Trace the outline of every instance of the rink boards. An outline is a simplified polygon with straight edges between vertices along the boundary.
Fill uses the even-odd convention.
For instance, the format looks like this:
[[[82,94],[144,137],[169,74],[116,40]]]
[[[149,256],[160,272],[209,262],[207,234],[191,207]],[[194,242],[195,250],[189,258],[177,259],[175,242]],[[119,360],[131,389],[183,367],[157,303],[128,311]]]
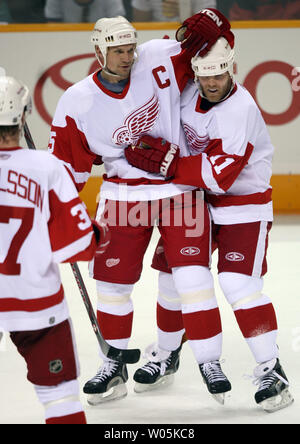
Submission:
[[[237,80],[246,86],[258,103],[267,124],[275,149],[272,181],[275,212],[300,212],[300,158],[299,139],[300,117],[300,64],[296,43],[300,41],[300,21],[265,21],[263,22],[236,22],[232,23],[236,39],[236,72]],[[50,124],[58,99],[66,88],[97,69],[94,57],[93,49],[89,42],[93,24],[35,24],[33,25],[0,25],[1,53],[1,64],[6,70],[6,74],[21,78],[30,88],[34,98],[34,111],[28,122],[36,145],[45,150],[49,139]],[[153,38],[161,38],[167,35],[173,39],[178,25],[173,23],[136,23],[140,43]],[[103,170],[98,168],[93,170],[92,175],[82,195],[90,212],[94,212]]]

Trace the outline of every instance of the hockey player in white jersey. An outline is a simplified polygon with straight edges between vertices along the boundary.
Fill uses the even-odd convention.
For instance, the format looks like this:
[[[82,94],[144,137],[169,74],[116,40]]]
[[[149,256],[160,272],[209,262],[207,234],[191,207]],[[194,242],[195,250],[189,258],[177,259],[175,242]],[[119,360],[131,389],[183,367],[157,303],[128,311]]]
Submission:
[[[183,209],[173,203],[176,198],[189,197],[192,209],[202,206],[203,211],[199,220],[203,221],[203,233],[192,239],[186,235],[186,225],[175,226],[159,223],[169,264],[176,275],[175,281],[181,284],[182,268],[187,277],[184,293],[186,311],[194,314],[185,318],[185,330],[193,330],[196,347],[201,347],[202,334],[213,333],[220,347],[222,338],[219,312],[217,308],[212,312],[212,327],[209,332],[201,332],[201,322],[196,322],[198,303],[205,291],[214,307],[215,302],[209,265],[210,221],[206,205],[194,186],[174,185],[129,165],[124,156],[124,148],[130,143],[135,143],[142,134],[161,135],[181,145],[183,155],[188,153],[180,123],[180,95],[186,83],[191,57],[199,50],[205,53],[221,34],[228,35],[228,39],[232,39],[229,22],[218,11],[204,10],[186,22],[178,34],[182,44],[174,40],[153,40],[137,47],[137,32],[128,21],[122,17],[99,19],[92,34],[92,41],[101,69],[71,87],[62,95],[56,110],[51,130],[50,150],[70,169],[79,190],[83,187],[89,176],[93,163],[103,161],[106,172],[101,190],[101,199],[97,215],[106,218],[112,234],[112,239],[106,254],[96,258],[91,267],[91,275],[97,281],[98,303],[97,315],[103,336],[110,344],[119,348],[127,348],[131,334],[133,317],[132,291],[141,274],[143,258],[153,230],[153,220],[148,219],[156,203],[158,210],[156,217],[161,220],[163,199],[172,199],[170,210],[173,216]],[[95,377],[86,383],[84,389],[90,403],[94,404],[126,395],[127,370],[125,365],[106,359],[102,356],[104,363]],[[164,351],[167,356],[164,366],[166,373],[174,373],[178,366],[181,339],[172,354],[169,348]],[[138,203],[146,219],[129,221],[131,215],[136,213]],[[191,244],[197,255],[184,254]],[[188,299],[192,291],[195,295],[193,303]],[[167,359],[172,355],[172,365]],[[213,352],[216,360],[220,357]]]
[[[59,273],[58,264],[64,262],[87,261],[93,258],[97,248],[99,253],[104,251],[102,243],[107,241],[106,229],[91,221],[88,215],[69,174],[62,163],[45,151],[31,151],[20,148],[20,141],[26,116],[31,111],[31,101],[29,92],[27,87],[12,77],[0,76],[0,290],[0,330],[9,332],[11,339],[26,362],[28,371],[27,379],[33,384],[39,400],[45,406],[45,420],[47,424],[86,424],[86,417],[79,399],[79,388],[78,379],[79,369],[75,342],[67,304]]]
[[[179,159],[175,154],[166,168],[164,164],[168,151],[168,142],[147,138],[146,143],[155,148],[139,149],[130,147],[126,149],[126,156],[129,162],[146,170],[173,177],[174,183],[195,185],[207,190],[207,197],[213,221],[213,239],[219,255],[218,267],[219,283],[225,296],[232,307],[239,326],[258,365],[254,372],[258,388],[254,399],[267,411],[274,411],[290,405],[293,400],[288,389],[289,384],[279,361],[279,352],[276,342],[278,328],[274,308],[270,298],[263,293],[263,277],[267,271],[267,259],[268,236],[273,220],[273,214],[270,182],[272,167],[273,148],[267,129],[257,105],[246,89],[235,81],[233,71],[234,51],[224,38],[220,38],[206,56],[194,56],[192,63],[197,89],[191,82],[182,95],[181,120],[192,156]],[[166,287],[176,295],[171,275],[166,274],[167,268],[162,254],[157,254],[154,259],[153,267],[163,272]],[[213,367],[204,363],[200,370],[209,388],[213,379]],[[172,311],[168,310],[165,315],[172,319]],[[143,147],[143,136],[137,145]],[[178,333],[183,328],[179,322]]]

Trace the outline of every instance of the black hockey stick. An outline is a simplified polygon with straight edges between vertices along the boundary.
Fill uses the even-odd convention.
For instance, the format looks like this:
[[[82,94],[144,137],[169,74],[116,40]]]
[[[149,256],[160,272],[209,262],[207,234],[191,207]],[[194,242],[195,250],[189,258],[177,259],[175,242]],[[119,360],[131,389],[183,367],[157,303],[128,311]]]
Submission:
[[[70,263],[77,284],[82,298],[95,333],[102,352],[107,358],[120,362],[125,363],[136,363],[140,358],[140,353],[141,353],[139,349],[119,349],[109,345],[103,337],[95,314],[87,291],[81,274],[77,263]],[[36,148],[27,124],[25,121],[24,130],[24,135],[28,148],[31,149],[36,150]]]

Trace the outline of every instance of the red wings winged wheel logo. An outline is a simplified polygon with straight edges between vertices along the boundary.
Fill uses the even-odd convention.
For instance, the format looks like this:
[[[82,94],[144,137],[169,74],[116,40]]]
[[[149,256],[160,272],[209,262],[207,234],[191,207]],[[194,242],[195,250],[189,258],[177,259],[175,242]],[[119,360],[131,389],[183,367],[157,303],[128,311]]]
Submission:
[[[192,154],[197,154],[204,151],[207,146],[208,146],[209,142],[209,137],[207,133],[203,136],[199,136],[195,130],[187,124],[183,124],[183,126],[185,134],[191,153]]]
[[[159,114],[160,109],[159,102],[158,98],[154,95],[147,103],[136,110],[129,115],[125,120],[124,125],[116,130],[115,131],[112,138],[114,143],[118,145],[129,144],[135,144],[141,135],[149,132],[153,127]]]

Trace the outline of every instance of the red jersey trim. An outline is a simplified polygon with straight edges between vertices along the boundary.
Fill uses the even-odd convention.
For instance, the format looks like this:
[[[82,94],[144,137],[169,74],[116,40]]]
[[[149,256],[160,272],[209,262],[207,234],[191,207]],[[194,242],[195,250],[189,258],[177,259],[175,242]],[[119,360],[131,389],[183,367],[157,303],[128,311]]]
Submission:
[[[103,177],[104,181],[110,182],[118,184],[123,184],[125,183],[132,186],[145,185],[152,185],[150,184],[159,185],[160,185],[168,183],[171,182],[167,180],[153,179],[143,178],[145,177],[132,179],[127,178],[123,179],[116,176],[109,178],[108,179],[106,174],[104,174]]]
[[[266,204],[272,201],[272,187],[264,192],[260,193],[256,193],[248,195],[239,195],[241,196],[233,195],[214,195],[206,194],[206,201],[214,207],[223,207],[234,206],[255,204],[258,205]]]
[[[95,252],[97,248],[97,244],[95,238],[93,237],[90,245],[88,245],[86,249],[80,252],[65,260],[64,259],[64,263],[73,263],[79,261],[88,261],[92,260],[95,254]]]
[[[101,70],[101,69],[94,73],[93,78],[93,79],[96,84],[102,91],[102,92],[111,97],[117,99],[123,99],[127,95],[130,85],[130,77],[127,84],[124,89],[120,94],[112,92],[105,88],[98,78],[98,74]]]
[[[190,79],[194,79],[194,75],[193,71],[191,67],[191,56],[187,50],[182,50],[179,54],[171,57],[171,59],[176,80],[180,93],[182,93],[185,88],[187,83]]]
[[[10,147],[4,148],[0,148],[0,152],[3,151],[14,151],[18,150],[23,149],[22,147],[18,146],[14,147]]]
[[[62,302],[64,298],[64,291],[62,285],[59,290],[56,294],[46,297],[33,299],[23,300],[18,299],[14,298],[8,298],[0,299],[0,312],[24,311],[25,312],[36,312],[50,308]]]

